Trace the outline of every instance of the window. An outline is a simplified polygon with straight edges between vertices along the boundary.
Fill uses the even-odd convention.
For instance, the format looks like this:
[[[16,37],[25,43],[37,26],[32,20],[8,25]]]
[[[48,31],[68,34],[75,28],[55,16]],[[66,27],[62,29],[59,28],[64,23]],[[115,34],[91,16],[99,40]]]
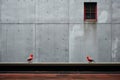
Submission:
[[[95,2],[85,2],[84,5],[84,21],[97,21],[97,3]]]

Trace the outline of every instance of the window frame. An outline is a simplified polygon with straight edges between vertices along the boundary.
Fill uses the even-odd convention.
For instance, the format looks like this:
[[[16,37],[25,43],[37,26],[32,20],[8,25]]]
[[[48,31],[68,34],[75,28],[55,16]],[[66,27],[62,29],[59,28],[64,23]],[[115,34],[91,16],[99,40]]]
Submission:
[[[97,2],[84,2],[84,21],[96,22],[97,20]],[[94,15],[95,17],[93,20],[92,18],[88,19],[86,17],[86,13],[87,15],[86,10],[86,4],[95,4],[95,9],[94,10],[96,11],[92,12],[96,15]],[[92,14],[92,13],[91,12],[91,14]]]

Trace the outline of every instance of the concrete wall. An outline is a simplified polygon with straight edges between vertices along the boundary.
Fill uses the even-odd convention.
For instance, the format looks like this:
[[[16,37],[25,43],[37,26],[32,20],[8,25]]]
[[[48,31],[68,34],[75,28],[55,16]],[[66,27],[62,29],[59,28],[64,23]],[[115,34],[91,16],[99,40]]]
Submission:
[[[87,62],[86,60],[86,56],[88,55],[94,58],[96,62],[119,62],[120,60],[120,53],[119,55],[120,49],[119,50],[120,43],[120,33],[119,29],[120,21],[120,13],[119,6],[120,0],[0,0],[0,62],[26,62],[27,57],[30,53],[34,53],[34,62]],[[84,22],[84,2],[97,2],[97,17],[98,19],[96,23]]]

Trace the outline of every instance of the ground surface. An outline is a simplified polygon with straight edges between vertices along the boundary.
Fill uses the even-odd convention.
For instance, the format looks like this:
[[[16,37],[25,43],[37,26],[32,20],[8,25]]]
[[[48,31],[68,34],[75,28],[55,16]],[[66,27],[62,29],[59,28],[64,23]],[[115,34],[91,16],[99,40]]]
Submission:
[[[34,64],[18,63],[8,63],[10,64],[6,63],[0,63],[0,80],[120,80],[120,63],[114,63],[114,64],[109,63],[105,63],[87,64],[73,63],[67,64],[69,63],[57,63],[53,64],[49,63],[50,64],[42,63],[43,64],[37,63],[39,64],[35,63]]]
[[[56,73],[49,74],[51,73],[43,73],[37,74],[39,73],[35,74],[37,73],[0,73],[0,80],[120,80],[120,74],[105,74],[107,73],[103,74],[99,73],[101,74],[87,74],[73,73],[68,73],[70,74],[66,73],[62,74],[60,73],[54,74]]]

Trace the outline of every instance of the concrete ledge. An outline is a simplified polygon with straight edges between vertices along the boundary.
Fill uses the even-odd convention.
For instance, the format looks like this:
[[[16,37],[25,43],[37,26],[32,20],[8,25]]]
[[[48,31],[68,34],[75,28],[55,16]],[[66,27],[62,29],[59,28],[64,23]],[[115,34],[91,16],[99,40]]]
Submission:
[[[26,63],[0,63],[0,71],[120,71],[120,63],[89,63],[91,64],[85,63],[34,63],[30,64]]]

